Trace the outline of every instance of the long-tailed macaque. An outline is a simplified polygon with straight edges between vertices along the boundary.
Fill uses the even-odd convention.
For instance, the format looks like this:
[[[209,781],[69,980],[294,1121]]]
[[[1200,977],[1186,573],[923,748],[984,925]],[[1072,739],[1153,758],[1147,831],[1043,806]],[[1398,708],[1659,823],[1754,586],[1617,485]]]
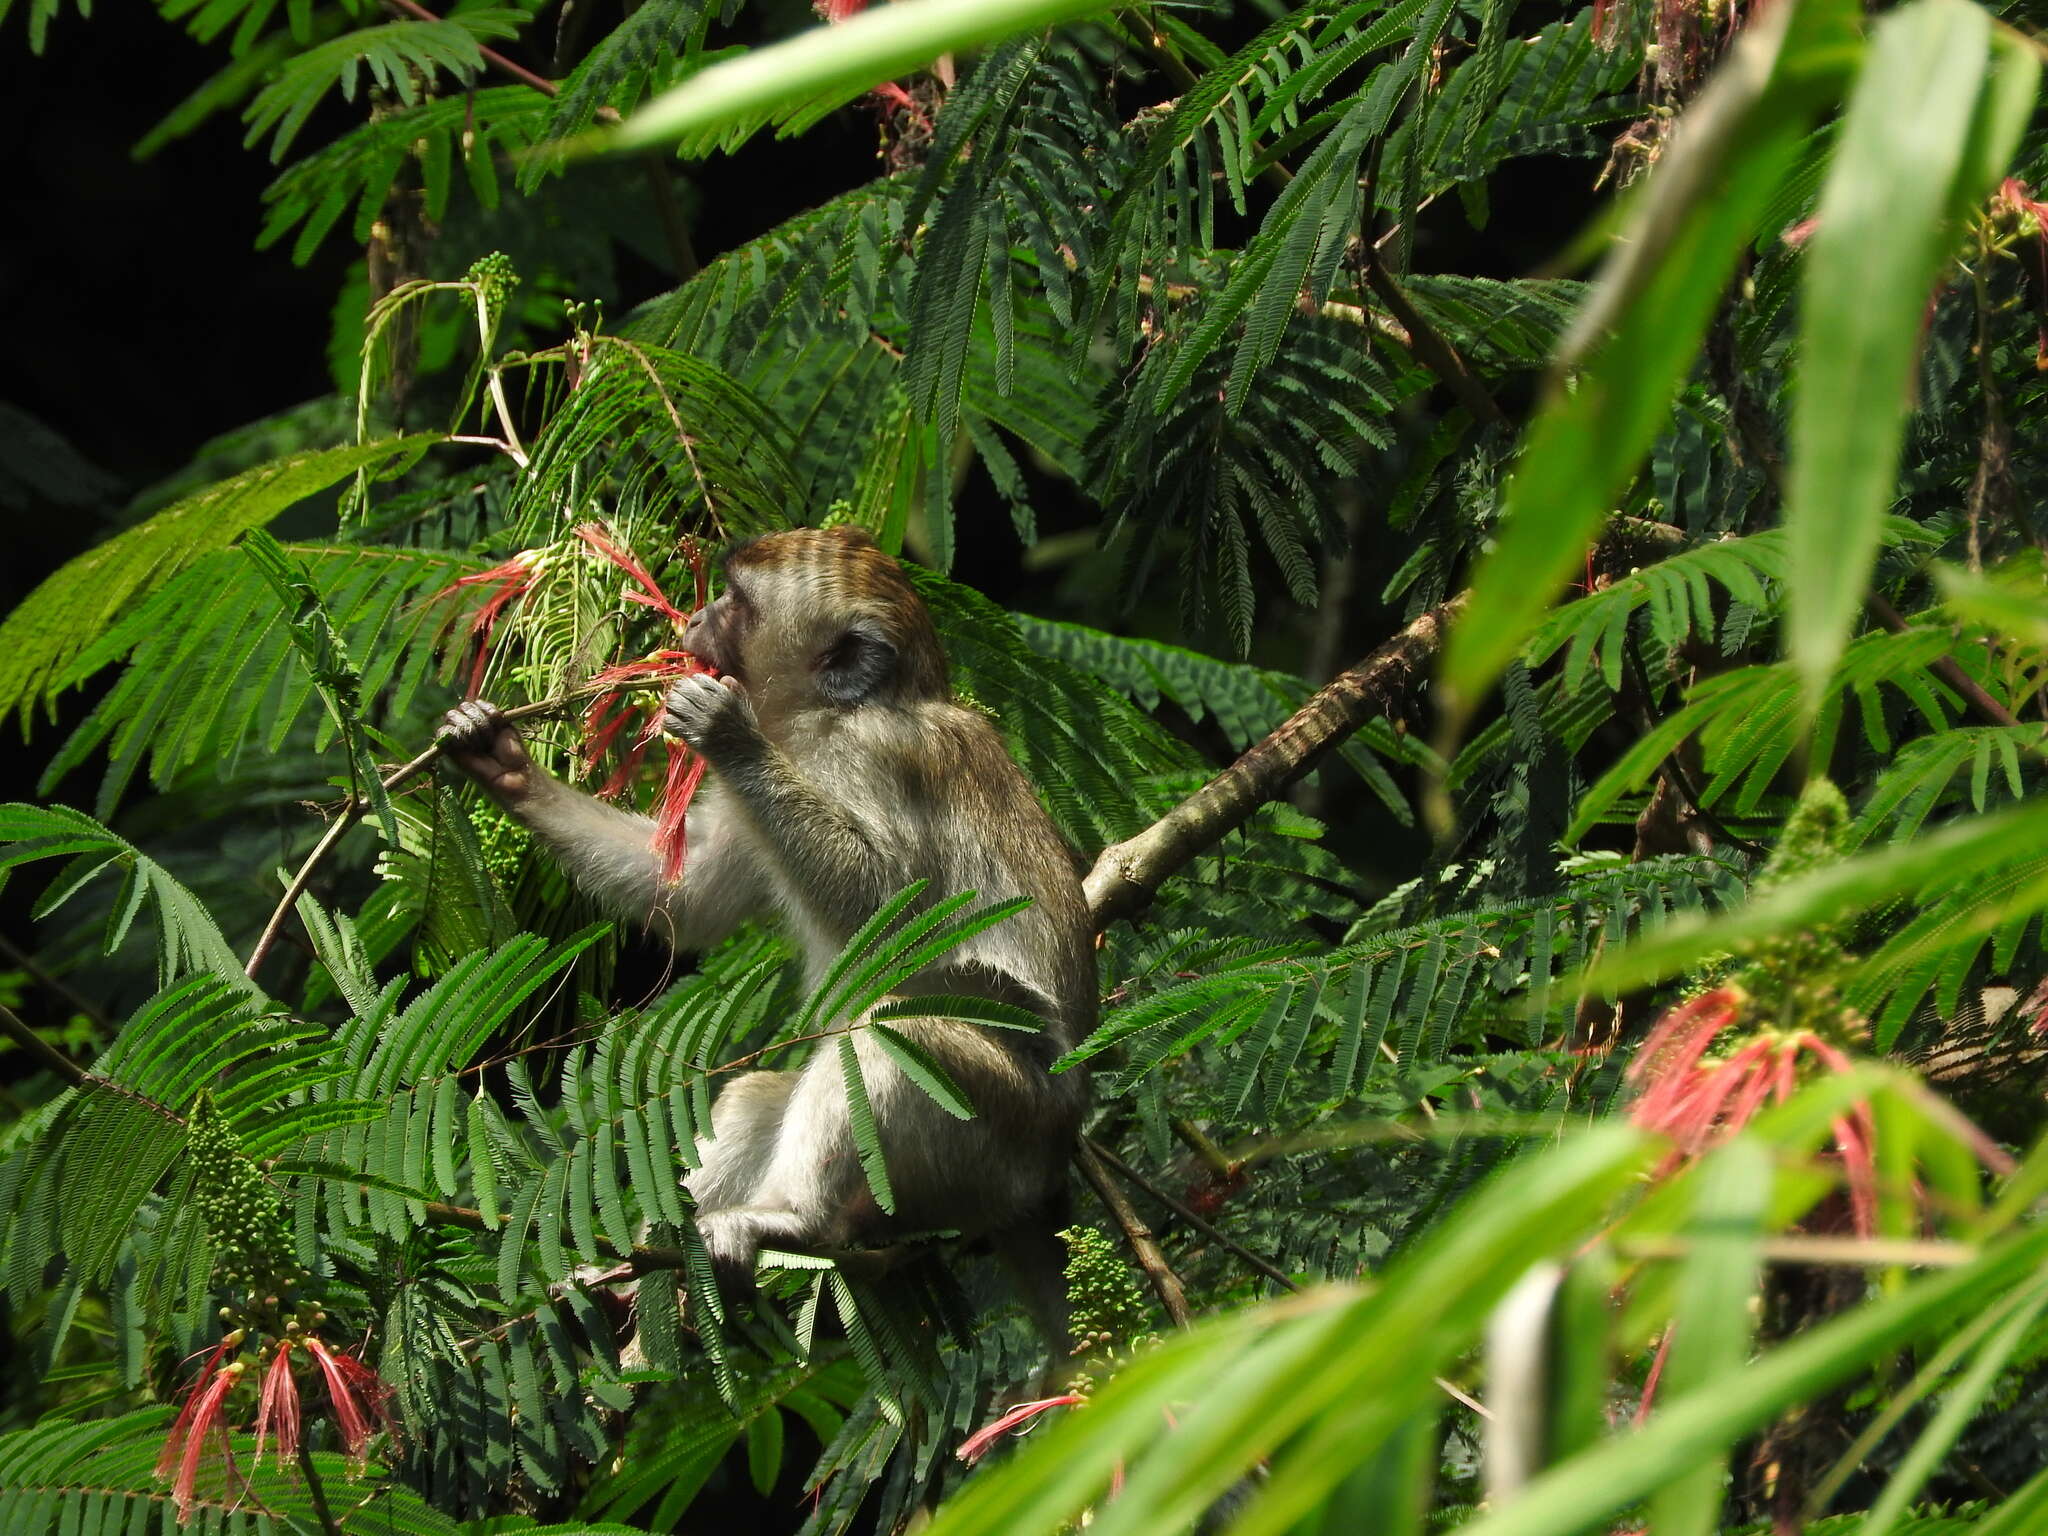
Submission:
[[[726,560],[723,594],[693,617],[680,643],[722,675],[685,677],[667,693],[665,726],[704,756],[708,775],[687,816],[687,859],[679,887],[664,885],[649,819],[603,804],[536,769],[515,730],[489,703],[469,702],[448,714],[447,755],[544,841],[581,887],[687,949],[711,945],[748,917],[777,915],[802,949],[813,981],[882,902],[917,879],[928,880],[927,900],[971,890],[986,901],[1029,896],[1030,907],[970,940],[901,989],[902,993],[975,995],[1026,1005],[1046,1021],[1043,1035],[987,1030],[957,1021],[910,1021],[899,1026],[939,1059],[977,1111],[965,1122],[942,1111],[863,1031],[854,1035],[898,1209],[888,1217],[875,1206],[855,1151],[837,1048],[821,1049],[798,1071],[754,1071],[729,1081],[715,1102],[704,1164],[686,1180],[706,1244],[727,1283],[748,1285],[759,1247],[832,1248],[942,1227],[989,1235],[1025,1280],[1027,1305],[1058,1338],[1060,1255],[1051,1229],[1088,1092],[1082,1072],[1049,1073],[1048,1064],[1092,1028],[1098,1008],[1090,923],[1071,854],[987,717],[954,701],[945,659],[925,607],[895,562],[858,528],[776,533],[737,547]]]

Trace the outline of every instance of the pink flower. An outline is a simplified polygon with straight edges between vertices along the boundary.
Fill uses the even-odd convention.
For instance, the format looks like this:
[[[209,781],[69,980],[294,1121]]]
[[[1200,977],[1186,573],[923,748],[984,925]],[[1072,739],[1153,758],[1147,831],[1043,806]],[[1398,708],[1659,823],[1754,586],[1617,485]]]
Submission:
[[[987,1453],[1004,1434],[1040,1414],[1054,1408],[1077,1405],[1084,1400],[1079,1394],[1067,1393],[1041,1400],[1025,1403],[1013,1408],[962,1442],[955,1454],[961,1461],[971,1464]]]
[[[1748,998],[1737,988],[1723,986],[1670,1009],[1649,1034],[1626,1075],[1643,1090],[1629,1113],[1635,1124],[1667,1136],[1675,1145],[1663,1171],[1697,1156],[1746,1125],[1767,1102],[1783,1103],[1797,1090],[1802,1056],[1835,1075],[1853,1067],[1846,1053],[1810,1030],[1760,1031],[1743,1040],[1729,1055],[1712,1061],[1703,1058],[1718,1036],[1739,1020]],[[1873,1118],[1867,1105],[1858,1103],[1831,1124],[1834,1146],[1848,1183],[1853,1227],[1860,1236],[1872,1236],[1877,1221]]]
[[[376,1374],[352,1356],[332,1352],[319,1338],[309,1335],[304,1341],[324,1375],[337,1429],[345,1449],[352,1458],[361,1456],[375,1428],[397,1433],[387,1405],[390,1390]]]
[[[297,1454],[302,1431],[302,1408],[291,1359],[294,1340],[286,1337],[281,1343],[262,1383],[255,1435],[255,1463],[260,1465],[267,1436],[274,1427],[276,1434],[276,1464],[281,1468]]]
[[[170,1431],[154,1471],[157,1478],[173,1478],[172,1496],[181,1525],[190,1520],[195,1503],[198,1472],[209,1440],[213,1440],[231,1477],[237,1475],[225,1421],[225,1401],[245,1370],[240,1360],[221,1366],[222,1357],[244,1337],[239,1330],[226,1335],[201,1368]]]

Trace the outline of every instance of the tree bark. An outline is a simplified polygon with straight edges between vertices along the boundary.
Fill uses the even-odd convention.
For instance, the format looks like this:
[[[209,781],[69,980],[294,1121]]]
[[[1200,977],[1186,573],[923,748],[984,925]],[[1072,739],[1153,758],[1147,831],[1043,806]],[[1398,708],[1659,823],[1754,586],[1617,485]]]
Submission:
[[[1160,820],[1133,837],[1104,849],[1083,883],[1097,929],[1141,911],[1168,877],[1243,823],[1264,803],[1277,798],[1380,710],[1384,699],[1406,687],[1416,672],[1440,649],[1447,627],[1465,607],[1466,595],[1462,593],[1421,615],[1360,662],[1335,677],[1280,726]]]

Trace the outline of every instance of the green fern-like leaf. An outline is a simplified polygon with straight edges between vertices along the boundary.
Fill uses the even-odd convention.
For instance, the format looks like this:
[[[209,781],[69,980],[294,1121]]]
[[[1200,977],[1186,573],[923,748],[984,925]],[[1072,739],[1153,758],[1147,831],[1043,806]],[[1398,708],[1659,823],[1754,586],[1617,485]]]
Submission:
[[[132,845],[87,816],[66,807],[17,804],[0,805],[0,882],[17,866],[44,858],[67,857],[70,861],[36,904],[38,917],[56,909],[101,872],[117,871],[120,883],[104,929],[102,952],[111,953],[124,941],[145,902],[152,907],[156,923],[159,985],[167,985],[178,976],[203,973],[239,978],[241,967],[210,915],[186,887]]]
[[[129,605],[211,551],[225,547],[247,529],[263,526],[288,508],[363,469],[392,470],[414,462],[439,436],[423,434],[295,455],[268,463],[190,496],[67,563],[35,589],[0,624],[0,714],[20,711],[25,729],[36,703],[50,703],[66,679],[69,663],[123,617]]]
[[[331,89],[339,86],[345,98],[353,99],[365,74],[372,88],[390,93],[408,108],[421,100],[422,86],[444,73],[459,81],[472,81],[483,71],[482,43],[515,36],[529,18],[517,9],[475,7],[439,21],[399,20],[341,35],[295,54],[248,107],[245,147],[272,133],[271,160],[280,161],[312,112]]]
[[[295,665],[290,628],[260,573],[236,551],[203,556],[169,581],[81,652],[60,677],[60,684],[82,681],[119,658],[127,662],[113,687],[52,760],[45,785],[53,784],[104,745],[110,759],[98,806],[107,815],[145,762],[151,782],[163,789],[194,765],[231,778],[252,752],[277,751],[317,696],[311,676]],[[377,701],[384,721],[410,718],[426,685],[448,674],[438,643],[457,615],[456,605],[428,600],[477,565],[452,553],[374,546],[293,544],[285,548],[313,586],[342,646],[364,659],[360,696]],[[323,750],[334,727],[327,717],[312,742]]]
[[[256,243],[266,249],[299,227],[291,252],[294,263],[304,265],[345,216],[348,238],[359,244],[368,240],[374,221],[401,173],[410,165],[418,166],[424,214],[437,223],[447,215],[457,164],[479,206],[494,210],[502,200],[501,164],[519,163],[540,141],[549,106],[545,97],[525,86],[501,86],[422,101],[373,118],[285,168],[264,192],[265,218]]]
[[[630,11],[609,34],[592,46],[565,80],[547,116],[543,135],[550,140],[566,138],[589,129],[602,108],[624,113],[698,63],[709,22],[722,11],[732,10],[731,0],[651,0]],[[521,171],[521,189],[531,191],[549,167],[543,156]]]

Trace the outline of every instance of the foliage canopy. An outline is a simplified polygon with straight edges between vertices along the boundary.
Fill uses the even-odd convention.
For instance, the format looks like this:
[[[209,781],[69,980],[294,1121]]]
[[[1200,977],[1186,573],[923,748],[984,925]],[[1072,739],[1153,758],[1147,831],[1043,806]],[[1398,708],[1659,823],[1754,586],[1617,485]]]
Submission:
[[[2024,1533],[2048,1511],[2048,1232],[2037,1038],[2048,1019],[2044,522],[2048,136],[2030,15],[1968,0],[1517,6],[1510,0],[820,2],[649,0],[619,8],[313,0],[157,0],[223,60],[142,148],[232,112],[276,164],[260,243],[364,250],[326,347],[336,392],[217,445],[0,621],[0,699],[43,763],[42,801],[0,806],[0,879],[34,925],[0,991],[13,1090],[0,1143],[0,1310],[22,1369],[0,1388],[0,1530],[687,1530],[1288,1531]],[[721,543],[828,519],[859,521],[910,564],[967,699],[990,714],[1081,858],[1145,899],[1101,934],[1102,1027],[1056,1066],[1095,1074],[1071,1280],[1084,1354],[1049,1371],[987,1257],[942,1235],[888,1255],[768,1254],[758,1306],[720,1297],[683,1188],[724,1076],[836,1051],[874,1200],[893,1200],[849,1019],[951,1115],[976,1109],[898,1023],[929,1016],[1029,1030],[1020,1009],[894,990],[1007,909],[914,888],[881,909],[814,989],[770,931],[678,959],[591,909],[506,817],[432,768],[432,722],[465,691],[528,709],[536,754],[565,777],[656,793],[596,675],[658,659]],[[877,173],[756,235],[690,201],[693,166],[738,151],[786,156],[874,125]],[[1587,278],[1432,260],[1494,240],[1538,173],[1620,190],[1582,242]],[[0,0],[10,50],[92,21],[55,0]]]

